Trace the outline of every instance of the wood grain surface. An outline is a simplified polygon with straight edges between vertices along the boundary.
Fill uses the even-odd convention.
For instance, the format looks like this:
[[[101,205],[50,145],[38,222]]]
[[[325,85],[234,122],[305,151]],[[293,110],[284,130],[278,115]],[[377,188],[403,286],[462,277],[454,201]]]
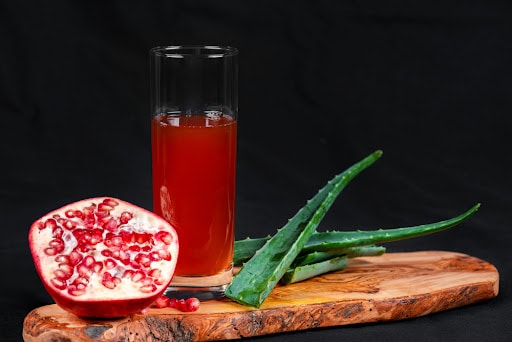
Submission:
[[[364,257],[351,259],[346,270],[323,275],[300,283],[276,287],[260,309],[249,308],[225,299],[202,302],[199,311],[191,313],[183,313],[171,308],[162,309],[150,308],[148,313],[115,320],[91,320],[79,318],[62,310],[55,304],[38,308],[29,313],[24,320],[23,337],[26,342],[37,341],[202,341],[238,339],[246,337],[342,325],[399,320],[422,316],[490,299],[498,295],[499,274],[494,266],[480,259],[464,254],[442,251],[424,251],[407,253],[388,253],[378,257]]]

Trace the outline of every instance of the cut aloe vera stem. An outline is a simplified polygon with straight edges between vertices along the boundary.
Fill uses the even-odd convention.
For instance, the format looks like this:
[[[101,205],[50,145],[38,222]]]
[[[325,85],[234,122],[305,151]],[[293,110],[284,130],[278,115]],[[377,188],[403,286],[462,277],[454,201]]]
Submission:
[[[450,219],[434,223],[402,228],[387,229],[383,229],[368,231],[346,231],[318,232],[311,237],[302,249],[301,253],[310,253],[316,251],[326,251],[341,248],[360,246],[377,243],[378,244],[406,239],[434,233],[454,227],[470,217],[480,208],[480,202],[462,214]]]
[[[283,276],[281,280],[282,284],[289,284],[301,281],[326,273],[341,270],[347,267],[347,256],[341,256],[333,258],[320,262],[314,264],[310,264],[302,266],[298,266],[294,268],[287,271]]]
[[[372,245],[366,246],[350,247],[320,252],[316,251],[308,254],[298,256],[293,263],[291,267],[304,266],[304,265],[313,264],[331,259],[335,257],[343,256],[344,254],[348,258],[352,258],[364,256],[378,256],[383,254],[387,251],[385,247]]]
[[[382,151],[375,152],[336,176],[330,181],[310,200],[271,238],[265,244],[241,269],[224,292],[227,297],[242,304],[259,308],[280,279],[300,252],[337,197],[349,182],[361,172],[381,157]]]

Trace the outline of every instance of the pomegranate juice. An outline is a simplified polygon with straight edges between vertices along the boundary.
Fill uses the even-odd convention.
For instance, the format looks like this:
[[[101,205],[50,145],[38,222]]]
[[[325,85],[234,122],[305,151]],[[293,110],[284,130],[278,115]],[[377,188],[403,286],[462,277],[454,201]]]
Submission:
[[[152,129],[153,204],[155,213],[163,217],[173,225],[177,232],[179,241],[179,255],[175,275],[182,276],[203,276],[214,275],[230,269],[233,255],[234,230],[235,188],[237,122],[229,116],[217,115],[161,115],[154,116],[151,123]]]

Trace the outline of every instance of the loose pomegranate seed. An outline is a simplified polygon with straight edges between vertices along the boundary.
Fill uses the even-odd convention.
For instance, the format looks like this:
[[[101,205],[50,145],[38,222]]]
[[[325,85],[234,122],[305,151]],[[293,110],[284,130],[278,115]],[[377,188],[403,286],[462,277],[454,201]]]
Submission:
[[[200,305],[200,301],[196,298],[189,298],[185,300],[185,304],[182,308],[183,311],[188,312],[193,312],[198,310]]]
[[[198,310],[201,302],[197,298],[193,297],[187,299],[183,299],[169,298],[166,296],[162,296],[157,298],[153,304],[153,307],[159,308],[163,308],[167,307],[174,308],[183,312],[193,312]]]
[[[164,308],[169,306],[170,298],[166,296],[162,296],[158,298],[157,299],[154,303],[154,305],[158,308]]]

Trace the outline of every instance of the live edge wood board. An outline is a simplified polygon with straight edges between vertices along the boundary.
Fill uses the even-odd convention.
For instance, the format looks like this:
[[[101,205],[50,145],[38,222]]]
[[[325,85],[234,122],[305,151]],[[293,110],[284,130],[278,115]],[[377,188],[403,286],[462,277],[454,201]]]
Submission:
[[[423,251],[406,253],[388,253],[378,257],[364,257],[351,259],[346,270],[323,275],[300,283],[276,287],[260,309],[248,308],[227,299],[215,300],[202,302],[199,311],[192,313],[183,313],[173,309],[149,309],[148,313],[115,320],[88,320],[79,318],[64,311],[54,304],[37,308],[27,315],[24,322],[23,337],[26,342],[37,341],[203,341],[236,339],[278,333],[352,324],[400,320],[422,316],[490,299],[498,295],[499,275],[494,266],[480,259],[464,254],[442,251]]]

